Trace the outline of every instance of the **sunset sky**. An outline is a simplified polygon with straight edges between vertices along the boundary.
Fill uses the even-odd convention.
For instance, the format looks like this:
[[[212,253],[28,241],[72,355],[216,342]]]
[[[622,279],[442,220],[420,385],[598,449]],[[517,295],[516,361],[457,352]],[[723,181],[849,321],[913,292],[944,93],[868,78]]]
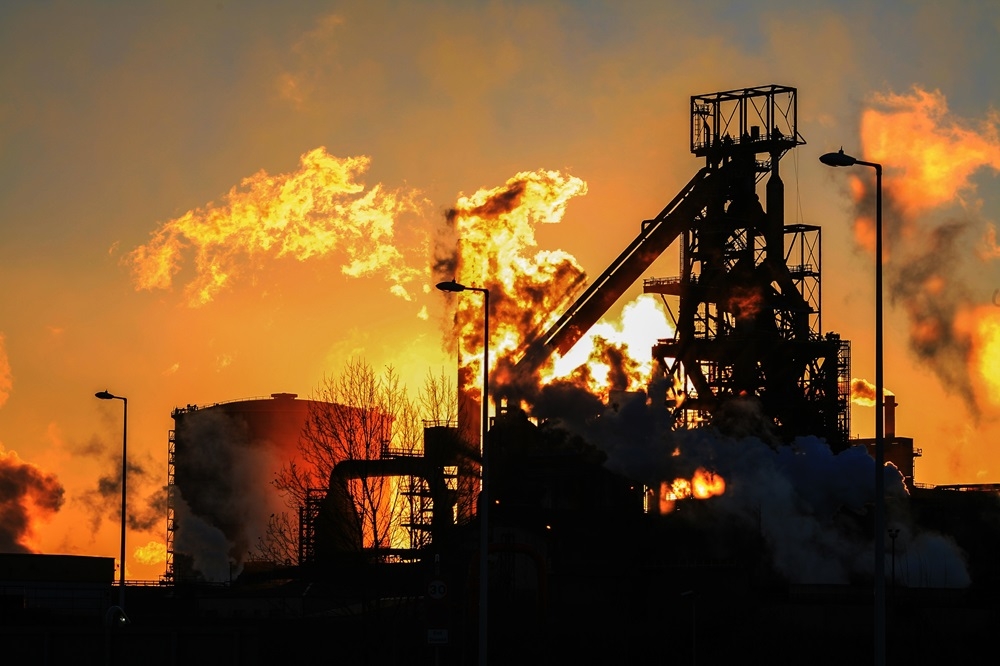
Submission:
[[[117,498],[107,485],[120,467],[122,404],[93,398],[102,389],[128,398],[128,438],[137,527],[130,532],[130,577],[153,579],[164,572],[155,550],[164,541],[167,440],[173,408],[291,391],[305,398],[352,356],[396,368],[414,393],[428,373],[454,372],[455,356],[445,350],[446,298],[432,286],[432,248],[445,227],[445,211],[526,171],[548,174],[564,188],[558,224],[535,224],[532,252],[561,250],[595,278],[703,165],[688,149],[689,96],[771,83],[798,88],[798,129],[806,143],[782,160],[787,222],[823,226],[823,328],[852,341],[853,375],[873,381],[874,274],[869,223],[873,198],[870,170],[825,168],[817,157],[838,149],[886,165],[886,387],[897,396],[897,431],[924,451],[915,468],[918,483],[1000,483],[1000,239],[1000,87],[1000,7],[988,2],[426,2],[6,2],[0,5],[0,349],[0,516],[0,549],[118,556]],[[852,435],[873,436],[872,408],[853,407]],[[672,247],[646,277],[676,275],[678,254]],[[614,318],[642,291],[639,283],[609,313]]]

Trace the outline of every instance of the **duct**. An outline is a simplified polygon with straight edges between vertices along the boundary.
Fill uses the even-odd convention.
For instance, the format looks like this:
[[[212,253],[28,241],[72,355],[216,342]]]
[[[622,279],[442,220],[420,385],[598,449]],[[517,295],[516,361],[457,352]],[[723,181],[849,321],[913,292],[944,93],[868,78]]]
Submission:
[[[884,407],[884,436],[887,441],[891,441],[895,436],[895,409],[898,405],[894,395],[885,395],[883,403]]]

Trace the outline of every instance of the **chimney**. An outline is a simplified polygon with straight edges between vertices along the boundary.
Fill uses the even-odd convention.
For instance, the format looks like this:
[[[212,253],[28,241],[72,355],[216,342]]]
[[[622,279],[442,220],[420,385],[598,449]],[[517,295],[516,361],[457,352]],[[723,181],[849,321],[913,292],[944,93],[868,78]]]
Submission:
[[[481,449],[482,405],[482,391],[476,389],[472,382],[469,369],[462,366],[459,358],[457,382],[457,426],[458,436],[469,446],[468,459],[473,460],[479,458]],[[460,525],[469,522],[477,512],[477,501],[480,485],[480,471],[478,463],[460,467],[458,482],[457,520]]]
[[[895,400],[895,395],[884,395],[883,401],[884,407],[884,436],[887,441],[892,440],[895,436],[895,409],[898,405]]]

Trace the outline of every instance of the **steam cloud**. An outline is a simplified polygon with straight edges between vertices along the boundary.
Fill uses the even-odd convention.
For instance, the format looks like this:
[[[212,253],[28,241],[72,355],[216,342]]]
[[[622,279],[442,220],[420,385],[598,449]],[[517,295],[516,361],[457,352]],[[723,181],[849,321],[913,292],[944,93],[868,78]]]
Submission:
[[[862,117],[861,136],[866,159],[883,164],[887,172],[884,182],[884,215],[887,256],[886,272],[892,304],[904,307],[910,322],[909,346],[916,356],[933,370],[944,385],[961,396],[974,418],[979,416],[982,404],[974,389],[971,370],[976,361],[976,340],[967,327],[958,325],[964,314],[974,309],[972,292],[961,272],[970,254],[988,262],[993,256],[989,242],[994,227],[977,216],[973,175],[985,166],[1000,172],[1000,117],[992,115],[977,123],[958,118],[949,112],[944,94],[915,88],[908,94],[876,95]],[[874,196],[861,181],[856,181],[857,222],[856,233],[859,243],[873,250]],[[958,203],[965,213],[961,218],[938,220],[932,214],[943,206]],[[974,235],[985,239],[986,249],[973,250],[965,240],[975,241]]]
[[[86,446],[78,448],[81,453],[105,458],[109,471],[99,476],[95,487],[84,492],[80,497],[90,516],[92,530],[96,532],[104,519],[110,518],[120,522],[121,516],[122,460],[120,451],[105,455],[108,447],[98,438],[93,438]],[[127,509],[127,524],[130,530],[146,531],[163,526],[167,507],[167,491],[165,486],[158,486],[149,492],[151,475],[132,453],[128,460]]]
[[[870,407],[875,405],[876,388],[873,384],[862,378],[852,378],[851,383],[851,401],[855,404]],[[883,387],[883,396],[892,395],[892,392]]]
[[[64,489],[55,475],[44,472],[36,466],[21,460],[15,451],[5,451],[0,446],[0,552],[28,553],[32,551],[25,542],[32,536],[32,518],[43,518],[58,511],[64,503]]]
[[[213,582],[225,582],[233,576],[233,562],[239,560],[231,555],[233,544],[223,531],[205,518],[193,514],[180,489],[174,486],[175,521],[178,527],[175,533],[174,545],[176,552],[191,556],[193,569],[202,574],[205,580]]]
[[[552,323],[554,314],[563,310],[583,285],[585,274],[573,256],[563,251],[534,251],[537,244],[534,234],[535,224],[561,222],[569,199],[586,193],[586,185],[581,179],[553,171],[520,172],[499,187],[479,190],[470,196],[461,196],[446,216],[446,225],[436,240],[433,269],[436,280],[456,279],[463,284],[491,288],[491,348],[497,357],[518,351],[526,339],[538,334]],[[453,301],[456,311],[455,322],[459,331],[460,365],[473,375],[482,374],[482,311],[475,299],[461,298]],[[446,338],[451,346],[456,342],[450,330]]]
[[[257,538],[265,533],[268,516],[281,504],[269,483],[281,464],[277,452],[264,440],[252,439],[245,421],[216,409],[190,411],[179,425],[177,441],[184,443],[183,454],[177,456],[174,491],[175,515],[175,552],[191,557],[194,568],[208,581],[224,581],[238,573]],[[275,496],[269,504],[268,490]]]
[[[547,403],[549,417],[574,434],[580,435],[607,453],[607,468],[657,489],[663,480],[690,478],[699,467],[720,475],[725,480],[726,492],[712,500],[712,510],[759,532],[765,540],[774,570],[792,583],[843,584],[872,574],[872,545],[869,530],[859,527],[874,498],[874,461],[862,446],[851,447],[835,455],[823,439],[800,436],[789,446],[770,441],[764,425],[768,420],[751,399],[734,400],[715,420],[726,425],[726,434],[717,426],[673,431],[669,413],[662,408],[666,386],[652,385],[649,400],[639,397],[599,411],[592,399],[562,401],[559,414]],[[952,539],[915,525],[908,510],[908,499],[899,470],[887,465],[885,472],[889,526],[901,530],[896,545],[901,561],[912,562],[912,570],[899,574],[901,585],[963,587],[971,582],[962,553]]]

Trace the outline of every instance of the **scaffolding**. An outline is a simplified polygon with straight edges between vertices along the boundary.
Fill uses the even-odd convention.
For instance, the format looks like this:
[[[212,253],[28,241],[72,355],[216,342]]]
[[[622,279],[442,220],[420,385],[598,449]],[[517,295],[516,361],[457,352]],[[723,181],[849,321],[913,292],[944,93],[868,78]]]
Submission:
[[[174,521],[175,515],[175,479],[176,445],[175,431],[171,429],[168,434],[167,479],[167,492],[166,549],[166,566],[163,578],[164,582],[171,583],[175,581],[174,562],[175,525]]]
[[[409,533],[409,548],[414,549],[420,549],[430,545],[433,541],[434,519],[434,494],[427,479],[419,476],[409,475],[401,478],[401,495],[407,500],[407,510],[402,525]],[[449,492],[456,493],[458,488],[458,479],[457,466],[445,466],[442,470],[442,479]],[[456,519],[453,511],[452,522]]]
[[[406,551],[417,551],[431,545],[458,523],[458,506],[472,502],[473,498],[465,496],[460,479],[470,473],[468,444],[462,441],[454,423],[442,421],[424,421],[424,446],[420,449],[396,449],[386,444],[381,447],[378,459],[344,459],[334,466],[330,483],[344,484],[351,479],[382,477],[395,479],[396,490],[405,503],[399,526],[407,531],[408,543],[406,547],[395,545],[389,549],[396,555],[406,557]],[[323,540],[322,530],[331,528],[343,518],[335,513],[346,509],[327,503],[327,489],[309,490],[305,505],[300,508],[300,564],[312,563],[325,557],[318,544]]]
[[[303,505],[299,507],[299,522],[298,565],[305,565],[315,561],[316,547],[316,523],[322,508],[322,503],[326,495],[326,490],[310,488],[306,490],[306,494]]]

